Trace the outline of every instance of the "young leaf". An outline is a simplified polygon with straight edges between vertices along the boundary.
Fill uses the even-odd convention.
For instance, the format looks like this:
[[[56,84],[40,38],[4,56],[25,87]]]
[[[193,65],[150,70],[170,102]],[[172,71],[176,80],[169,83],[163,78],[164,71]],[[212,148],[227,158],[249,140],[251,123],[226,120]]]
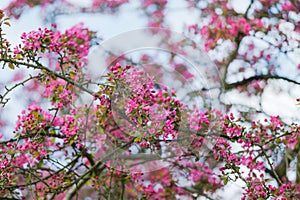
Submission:
[[[9,63],[8,66],[10,69],[14,70],[15,69],[15,65],[13,63]]]

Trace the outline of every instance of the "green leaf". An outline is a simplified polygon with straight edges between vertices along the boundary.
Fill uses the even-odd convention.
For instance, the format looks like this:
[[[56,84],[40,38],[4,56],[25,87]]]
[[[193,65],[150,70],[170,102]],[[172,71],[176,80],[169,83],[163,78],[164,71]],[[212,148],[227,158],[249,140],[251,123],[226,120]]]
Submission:
[[[235,171],[239,172],[240,168],[239,166],[234,166]]]
[[[7,21],[5,21],[4,24],[10,27],[12,25]]]
[[[16,59],[21,59],[22,57],[22,55],[21,54],[17,54],[16,57]]]
[[[69,179],[65,179],[64,183],[66,184],[64,185],[70,185],[71,184],[71,180]]]
[[[10,69],[14,70],[15,69],[15,65],[13,63],[9,63],[8,66]]]
[[[104,129],[100,127],[99,130],[100,134],[104,134]]]
[[[76,73],[71,71],[69,74],[69,75],[71,78],[77,75],[76,74]]]
[[[10,155],[15,155],[13,154],[17,153],[17,150],[11,149],[10,151],[9,149],[7,153]]]
[[[138,137],[134,139],[134,142],[137,143],[141,141],[141,138]]]
[[[57,87],[57,91],[62,92],[64,88],[62,85],[60,85]]]
[[[44,164],[43,160],[40,160],[37,165],[38,168],[41,168]]]
[[[69,143],[71,146],[74,142],[74,139],[71,139]]]
[[[14,136],[14,138],[18,138],[20,135],[20,133],[16,133]]]
[[[66,157],[65,160],[65,161],[70,160],[72,159],[70,157]]]
[[[224,185],[226,185],[228,182],[228,177],[224,177],[223,180]]]
[[[42,39],[42,42],[47,45],[50,45],[51,43],[51,39],[49,38],[44,38],[46,39]]]
[[[36,150],[33,154],[33,157],[36,157],[40,155],[41,154],[37,151]]]

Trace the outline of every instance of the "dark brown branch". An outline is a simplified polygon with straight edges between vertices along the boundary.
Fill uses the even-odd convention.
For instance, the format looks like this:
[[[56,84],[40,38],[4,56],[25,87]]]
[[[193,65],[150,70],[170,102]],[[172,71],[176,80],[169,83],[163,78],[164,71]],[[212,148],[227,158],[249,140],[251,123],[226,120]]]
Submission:
[[[247,20],[248,18],[249,11],[251,7],[254,2],[254,0],[251,0],[251,1],[247,9],[246,8],[245,17]]]
[[[271,169],[270,172],[272,175],[276,180],[279,185],[283,184],[282,183],[282,182],[279,175],[278,174],[276,170],[274,170],[273,166],[268,156],[262,146],[259,146],[262,151],[263,156],[266,158],[267,162]]]
[[[7,102],[8,102],[9,98],[5,99],[6,96],[14,89],[20,86],[24,86],[24,84],[33,79],[38,78],[42,75],[33,76],[29,75],[29,78],[26,79],[21,82],[20,82],[16,84],[10,88],[9,88],[5,86],[6,92],[2,95],[0,95],[0,103],[3,104],[3,108]],[[2,100],[6,99],[5,100],[5,101]]]
[[[36,133],[32,133],[24,135],[21,135],[17,138],[13,138],[8,140],[2,141],[0,141],[0,145],[5,144],[9,143],[7,142],[13,143],[11,142],[16,142],[20,140],[31,138],[33,138],[38,135],[50,137],[60,138],[61,139],[65,138],[66,137],[58,134],[45,134],[47,133],[45,129],[40,129],[45,131],[40,131]]]
[[[122,149],[128,146],[133,143],[135,138],[134,138],[128,142],[121,147],[117,149],[110,153],[100,160],[98,161],[89,169],[80,177],[74,182],[68,185],[66,188],[72,187],[68,192],[64,199],[65,200],[71,200],[82,187],[91,177],[93,173],[99,174],[107,167],[103,164],[108,160],[117,152],[121,149]]]
[[[229,90],[239,87],[237,86],[242,86],[247,85],[253,81],[258,80],[262,80],[277,79],[284,80],[295,84],[300,85],[300,82],[294,81],[296,80],[289,79],[289,78],[276,75],[272,75],[268,74],[269,75],[261,75],[255,76],[245,79],[244,80],[232,83],[224,83],[224,88],[225,90]]]
[[[8,63],[12,63],[16,65],[21,65],[29,67],[35,69],[39,69],[45,71],[50,75],[53,75],[64,80],[69,83],[82,90],[83,91],[88,93],[89,94],[94,95],[94,92],[82,86],[82,85],[67,77],[53,71],[49,69],[41,64],[37,62],[36,61],[36,65],[24,62],[17,61],[15,60],[0,58],[0,62],[1,61]]]
[[[14,185],[6,186],[5,189],[14,189],[22,187],[26,187],[32,185],[36,185],[34,184],[40,183],[40,180],[35,180],[37,181],[32,181],[29,183],[22,184],[16,185]],[[70,162],[64,167],[55,172],[55,174],[58,174],[64,170],[70,168],[68,167],[74,164],[72,163],[76,163],[80,157],[76,157],[75,159]],[[49,175],[41,179],[43,180],[44,181],[45,181],[53,176],[52,175],[52,174]]]

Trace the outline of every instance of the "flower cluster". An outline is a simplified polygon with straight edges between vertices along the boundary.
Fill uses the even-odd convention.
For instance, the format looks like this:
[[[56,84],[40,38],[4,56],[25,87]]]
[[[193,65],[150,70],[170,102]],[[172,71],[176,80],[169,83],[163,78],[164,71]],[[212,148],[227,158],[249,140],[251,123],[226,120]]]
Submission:
[[[74,95],[72,91],[72,87],[71,85],[67,85],[66,81],[59,79],[53,80],[49,79],[45,81],[46,86],[43,95],[47,98],[49,98],[52,104],[56,107],[60,109],[62,109],[68,107],[69,107],[71,102],[74,101]]]
[[[164,10],[166,6],[167,2],[167,0],[143,0],[142,3],[143,9],[145,9],[146,13],[149,17],[148,27],[153,27],[157,28],[161,27],[162,22],[163,24],[165,13],[164,15]]]
[[[84,79],[84,67],[87,63],[86,58],[95,34],[79,24],[63,32],[57,31],[54,24],[52,29],[43,28],[21,35],[22,44],[14,48],[14,54],[10,55],[10,45],[1,32],[1,61],[12,69],[25,66],[39,71],[31,82],[29,89],[38,92],[42,84],[42,104],[46,98],[52,105],[48,110],[30,102],[30,106],[19,115],[12,139],[4,140],[7,136],[0,135],[0,196],[10,199],[20,195],[22,199],[46,198],[59,199],[78,194],[79,200],[87,197],[95,199],[190,199],[196,196],[208,196],[214,194],[229,182],[243,181],[242,199],[300,199],[299,173],[295,180],[289,176],[299,152],[299,138],[300,126],[296,124],[287,125],[277,116],[271,116],[263,121],[252,121],[229,114],[223,116],[220,111],[190,108],[177,99],[173,89],[162,86],[162,81],[158,83],[150,74],[127,65],[123,67],[119,64],[110,67],[110,71],[100,79],[105,83],[97,83],[98,91],[89,90],[89,86],[95,83],[91,81],[79,82]],[[299,29],[289,23],[297,20],[290,17],[299,7],[297,2],[285,0],[251,1],[245,13],[238,13],[231,7],[230,2],[222,0],[212,0],[201,11],[208,19],[199,29],[196,24],[190,27],[207,39],[205,46],[208,51],[227,41],[235,48],[228,61],[227,66],[236,59],[242,59],[251,66],[264,58],[271,71],[276,56],[266,50],[255,51],[257,44],[249,39],[256,37],[265,40],[266,32],[276,30],[282,35],[287,34],[274,42],[269,41],[268,45],[284,50],[283,42],[289,42],[287,32],[282,24],[286,22],[292,31]],[[149,27],[161,27],[165,16],[167,0],[142,0],[141,5],[149,19]],[[259,93],[263,91],[266,80],[258,81],[255,77],[236,89],[240,92]],[[18,7],[26,5],[33,7],[39,5],[45,6],[55,1],[14,0],[11,5],[16,5],[10,14],[18,16]],[[111,11],[129,0],[112,1],[94,0],[92,11],[110,8]],[[197,46],[184,40],[174,44],[169,41],[170,31],[160,32],[164,37],[164,43],[174,52],[186,53],[180,50],[183,45]],[[177,63],[172,55],[169,61],[171,67],[186,80],[194,76],[188,72],[184,64]],[[94,98],[91,104],[78,105],[76,98],[78,90],[84,90]],[[153,74],[157,72],[163,77],[163,73],[160,67],[148,65]],[[188,1],[191,6],[204,7],[201,1]],[[0,11],[0,24],[10,25]],[[141,59],[142,65],[151,62],[145,54]],[[51,59],[49,63],[39,62],[44,56]],[[17,74],[13,79],[18,82],[23,77]],[[246,70],[243,65],[239,72]],[[21,81],[16,87],[26,83]],[[225,68],[224,73],[231,71]]]
[[[45,0],[41,1],[29,0],[14,0],[10,2],[10,3],[5,9],[8,14],[8,15],[13,16],[16,18],[19,18],[26,7],[32,8],[33,7],[40,5],[43,7],[44,7],[50,4],[54,3],[55,0]]]
[[[235,18],[225,17],[216,14],[211,17],[209,22],[208,25],[205,25],[200,28],[199,32],[202,36],[206,38],[205,46],[205,50],[207,51],[215,48],[218,44],[220,40],[229,40],[235,43],[236,43],[236,40],[240,39],[240,38],[245,36],[250,35],[250,31],[255,27],[259,30],[263,25],[260,19],[255,19],[257,20],[250,21],[243,17],[239,17]],[[190,26],[190,29],[192,29],[196,30],[198,26],[192,25],[194,26]]]
[[[296,197],[299,193],[297,184],[292,184],[280,173],[281,163],[286,161],[284,160],[278,161],[275,155],[277,151],[280,155],[280,148],[278,143],[285,144],[285,148],[295,148],[295,141],[299,132],[299,128],[297,125],[286,128],[278,116],[271,116],[269,121],[267,119],[263,122],[252,122],[251,128],[247,128],[240,125],[242,119],[237,119],[232,115],[230,116],[226,116],[222,126],[226,136],[218,139],[214,149],[215,158],[221,160],[225,161],[224,166],[220,167],[221,174],[220,176],[225,185],[230,180],[234,180],[241,179],[246,183],[246,187],[244,191],[244,195],[243,199],[256,199],[260,197],[267,199],[276,197],[289,198]],[[269,184],[270,176],[278,181],[280,185],[278,188],[271,184]],[[231,143],[227,140],[229,136],[230,140],[240,146],[238,152],[232,148]],[[284,192],[284,190],[293,190],[293,192]],[[269,169],[276,171],[271,173]],[[247,171],[241,170],[246,167]],[[291,185],[291,187],[286,186],[286,184]]]
[[[56,0],[14,0],[10,2],[10,3],[5,9],[9,16],[13,16],[14,18],[18,19],[22,14],[28,7],[31,8],[35,7],[40,6],[45,10],[47,9],[44,9],[51,6],[57,9],[62,9],[60,8],[70,7],[75,9],[79,9],[84,11],[88,9],[88,8],[79,6],[75,3],[71,1],[67,0],[58,1]],[[128,0],[93,0],[92,3],[90,10],[94,12],[96,11],[103,10],[107,12],[107,10],[109,11],[113,11],[120,6],[126,3],[128,3]]]
[[[107,0],[93,0],[92,9],[96,9],[100,7],[104,7],[103,6],[110,8],[114,8],[126,3],[128,3],[129,0],[111,0],[105,1]]]
[[[128,127],[127,131],[134,130],[138,131],[139,128],[146,128],[146,132],[141,133],[142,135],[146,134],[147,135],[158,137],[162,134],[164,138],[172,137],[176,137],[176,132],[175,128],[176,124],[179,119],[179,114],[182,104],[177,100],[173,98],[166,88],[155,88],[153,77],[151,77],[143,72],[136,69],[129,70],[130,66],[123,68],[118,64],[115,66],[111,67],[111,72],[108,73],[108,80],[115,85],[112,94],[112,105],[113,113],[120,123],[122,123],[121,127]]]
[[[14,52],[16,59],[23,59],[27,57],[27,54],[35,56],[42,53],[47,53],[53,56],[53,58],[58,58],[58,64],[60,68],[79,68],[83,66],[87,62],[86,57],[88,54],[89,49],[91,45],[91,41],[95,36],[93,32],[83,27],[83,24],[78,24],[68,29],[63,33],[45,28],[43,29],[40,28],[36,31],[32,31],[28,33],[23,33],[21,37],[22,45],[15,47]]]
[[[79,128],[78,123],[74,117],[70,115],[66,115],[62,117],[55,116],[48,112],[43,110],[42,108],[34,104],[28,107],[28,114],[24,109],[21,115],[19,115],[15,130],[17,136],[20,135],[19,137],[27,137],[32,138],[39,141],[39,139],[50,137],[56,137],[64,140],[65,143],[74,143],[76,137],[77,141],[76,142],[79,147],[80,145],[80,140],[77,136]]]
[[[18,116],[18,120],[16,126],[16,131],[20,130],[22,128],[21,132],[19,132],[23,135],[30,134],[34,134],[47,126],[47,122],[48,124],[52,119],[52,115],[48,112],[42,111],[44,110],[40,107],[36,105],[32,105],[28,107],[29,114],[28,112],[27,115],[25,110],[22,111],[22,115],[20,115]]]

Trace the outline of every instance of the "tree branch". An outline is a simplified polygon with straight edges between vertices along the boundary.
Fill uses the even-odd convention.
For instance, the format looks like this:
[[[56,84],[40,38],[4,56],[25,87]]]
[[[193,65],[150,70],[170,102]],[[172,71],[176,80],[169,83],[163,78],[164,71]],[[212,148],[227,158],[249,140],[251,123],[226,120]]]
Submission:
[[[68,192],[64,199],[65,200],[71,200],[74,196],[81,188],[91,177],[92,173],[95,172],[96,174],[100,174],[106,167],[104,163],[108,160],[118,151],[128,146],[133,143],[135,138],[134,138],[119,148],[110,153],[100,160],[98,161],[89,169],[80,177],[73,183],[66,187],[67,188],[70,186],[74,186]]]
[[[253,76],[249,78],[245,79],[244,80],[232,83],[224,83],[224,89],[226,90],[230,90],[236,88],[236,87],[246,85],[250,83],[255,80],[262,80],[275,79],[279,79],[287,81],[295,84],[300,85],[300,82],[298,82],[294,80],[284,77],[276,75],[272,75],[268,74],[269,75],[263,75]]]
[[[37,62],[36,61],[36,65],[24,62],[17,61],[15,60],[0,58],[0,63],[1,61],[5,62],[12,63],[16,65],[21,65],[33,68],[34,69],[38,69],[43,70],[50,74],[51,75],[53,75],[64,80],[78,88],[92,95],[94,95],[94,92],[82,86],[82,85],[67,77],[53,71],[49,69],[41,64]]]

